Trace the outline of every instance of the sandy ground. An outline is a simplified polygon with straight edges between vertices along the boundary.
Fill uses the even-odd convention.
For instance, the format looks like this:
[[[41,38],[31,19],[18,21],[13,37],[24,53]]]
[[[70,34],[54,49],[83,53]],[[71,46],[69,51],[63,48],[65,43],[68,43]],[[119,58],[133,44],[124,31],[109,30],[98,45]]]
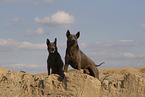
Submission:
[[[33,75],[28,73],[11,71],[3,68],[0,68],[0,97],[145,97],[145,68],[140,68],[126,67],[124,68],[113,68],[99,69],[100,74],[100,78],[99,80],[86,74],[83,74],[82,71],[76,70],[70,70],[72,71],[66,73],[66,77],[64,80],[60,81],[58,80],[60,76],[52,74],[49,76],[47,76],[47,73]]]

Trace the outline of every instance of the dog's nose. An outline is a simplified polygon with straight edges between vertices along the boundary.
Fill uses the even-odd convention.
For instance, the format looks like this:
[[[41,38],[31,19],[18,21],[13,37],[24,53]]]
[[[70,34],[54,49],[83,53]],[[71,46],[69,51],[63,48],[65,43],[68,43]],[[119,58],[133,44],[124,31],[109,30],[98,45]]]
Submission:
[[[54,48],[51,48],[51,51],[54,51]]]
[[[75,40],[72,40],[72,43],[75,43]]]

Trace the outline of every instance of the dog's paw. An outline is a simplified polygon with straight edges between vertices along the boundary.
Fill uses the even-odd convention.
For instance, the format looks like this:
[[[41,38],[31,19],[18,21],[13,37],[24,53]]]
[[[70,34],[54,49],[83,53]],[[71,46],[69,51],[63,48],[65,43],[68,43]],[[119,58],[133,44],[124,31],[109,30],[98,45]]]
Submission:
[[[80,72],[83,73],[85,71],[82,69],[80,69]]]
[[[65,75],[68,73],[64,72]]]

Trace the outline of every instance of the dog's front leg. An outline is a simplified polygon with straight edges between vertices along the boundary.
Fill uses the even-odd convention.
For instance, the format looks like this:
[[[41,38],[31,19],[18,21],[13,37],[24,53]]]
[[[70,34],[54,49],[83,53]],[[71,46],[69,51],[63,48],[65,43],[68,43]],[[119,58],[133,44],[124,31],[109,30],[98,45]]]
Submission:
[[[82,55],[78,54],[77,59],[78,66],[78,70],[81,70],[81,57],[78,57]]]
[[[47,65],[48,75],[50,75],[50,67],[48,63]]]
[[[65,60],[64,72],[67,72],[69,63],[69,58],[70,60],[68,53],[66,53]],[[67,51],[66,50],[66,52],[67,52]]]
[[[79,61],[78,66],[78,70],[81,70],[81,63]]]
[[[64,72],[67,72],[68,68],[68,65],[70,64],[65,64],[64,68]]]

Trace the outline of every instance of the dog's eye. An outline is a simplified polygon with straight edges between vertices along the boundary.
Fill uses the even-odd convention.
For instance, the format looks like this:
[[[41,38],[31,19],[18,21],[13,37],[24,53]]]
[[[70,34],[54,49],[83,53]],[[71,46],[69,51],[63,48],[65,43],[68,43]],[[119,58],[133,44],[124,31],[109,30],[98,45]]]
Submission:
[[[69,36],[70,40],[72,37],[73,36]]]
[[[69,38],[68,36],[68,40],[71,40],[72,39],[71,35]]]

